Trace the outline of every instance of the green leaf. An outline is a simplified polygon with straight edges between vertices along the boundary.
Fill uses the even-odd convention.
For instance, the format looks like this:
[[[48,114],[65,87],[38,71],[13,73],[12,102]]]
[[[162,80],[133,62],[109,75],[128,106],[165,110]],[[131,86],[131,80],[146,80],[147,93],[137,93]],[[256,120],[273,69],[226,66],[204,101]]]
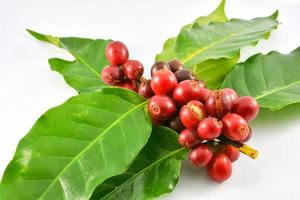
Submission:
[[[131,166],[124,174],[110,178],[97,187],[90,199],[95,200],[105,199],[108,200],[120,199],[124,200],[129,199],[152,199],[161,195],[172,191],[176,184],[179,176],[181,165],[181,160],[185,158],[187,151],[185,148],[180,147],[177,140],[178,134],[169,128],[163,127],[154,127],[150,139]]]
[[[13,159],[8,166],[4,174],[0,187],[0,199],[11,200],[27,200],[40,199],[38,200],[88,199],[96,187],[106,179],[123,173],[127,170],[147,141],[150,136],[152,126],[149,117],[144,108],[147,102],[137,94],[128,90],[117,88],[106,88],[98,92],[83,94],[72,98],[63,104],[46,112],[36,123],[27,135],[20,141]]]
[[[67,50],[74,56],[75,60],[73,61],[67,61],[62,59],[56,58],[52,58],[48,60],[52,70],[56,71],[63,75],[66,82],[80,93],[84,93],[99,90],[105,86],[101,79],[99,75],[103,67],[107,66],[108,62],[105,55],[105,49],[110,40],[106,40],[98,39],[94,40],[90,39],[71,37],[64,37],[60,38],[42,34],[35,32],[31,30],[26,30],[34,37],[39,40],[50,43],[54,45]]]
[[[203,80],[208,88],[215,89],[219,87],[223,81],[225,76],[239,60],[239,54],[233,58],[229,59],[225,58],[215,59],[210,59],[199,63],[193,67],[191,67],[198,78]],[[191,24],[185,26],[180,30],[191,30],[193,26],[209,24],[213,22],[227,22],[228,20],[224,10],[225,6],[225,0],[222,0],[220,4],[210,15],[204,16],[198,18]],[[168,39],[164,44],[162,53],[156,55],[156,61],[161,60],[168,61],[172,59],[179,59],[176,54],[175,50],[176,44],[176,37]]]
[[[212,22],[226,22],[227,20],[224,10],[226,0],[222,0],[218,7],[210,14],[206,16],[202,16],[198,18],[192,23],[184,26],[181,30],[190,30],[194,24],[208,24]],[[176,37],[172,37],[174,38],[170,38],[164,43],[162,52],[156,55],[156,61],[169,61],[169,60],[177,58],[175,51]]]
[[[278,14],[277,10],[274,14],[268,17],[261,18],[257,18],[250,20],[231,19],[231,20],[225,23],[221,23],[217,22],[206,25],[194,25],[191,30],[183,30],[177,38],[175,50],[177,56],[187,68],[192,68],[198,64],[209,59],[232,58],[238,56],[240,48],[241,48],[247,45],[254,45],[261,39],[265,39],[269,37],[270,31],[277,28],[278,23],[277,19]]]
[[[228,74],[221,87],[229,87],[234,89],[242,96],[248,95],[257,99],[261,107],[267,108],[271,110],[278,110],[288,105],[300,102],[300,46],[289,54],[281,54],[275,51],[271,52],[267,55],[259,54],[253,56],[246,60],[245,62],[237,64],[235,68]]]
[[[238,62],[239,58],[239,54],[233,58],[230,59],[226,58],[222,58],[214,60],[215,59],[210,59],[202,62],[198,64],[194,67],[194,72],[198,78],[204,81],[207,87],[211,89],[215,89],[219,88],[223,81],[225,77],[235,65]]]

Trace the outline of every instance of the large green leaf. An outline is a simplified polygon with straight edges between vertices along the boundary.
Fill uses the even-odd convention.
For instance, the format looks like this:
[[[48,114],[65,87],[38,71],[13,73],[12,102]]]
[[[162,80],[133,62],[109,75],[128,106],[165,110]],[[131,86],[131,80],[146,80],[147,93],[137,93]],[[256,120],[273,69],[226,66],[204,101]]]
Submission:
[[[218,7],[210,14],[206,16],[202,16],[198,18],[192,23],[184,26],[181,30],[190,30],[194,24],[208,24],[212,22],[226,22],[227,20],[227,18],[224,11],[225,4],[225,0],[222,0]],[[176,37],[171,37],[173,38],[170,38],[164,43],[162,52],[156,55],[156,61],[169,61],[169,60],[177,58],[175,51]]]
[[[207,25],[203,25],[195,24],[191,30],[183,30],[177,38],[175,50],[177,56],[187,67],[192,68],[196,65],[208,59],[231,58],[238,56],[240,48],[241,48],[247,45],[254,45],[261,39],[265,39],[269,37],[270,31],[276,28],[278,24],[277,18],[278,12],[276,11],[272,16],[248,20],[232,19],[225,23],[211,23]]]
[[[91,200],[98,200],[102,199],[113,200],[121,199],[124,200],[129,199],[133,200],[152,199],[161,195],[172,191],[176,184],[179,176],[181,165],[181,159],[185,158],[187,151],[178,144],[178,134],[172,130],[165,127],[154,127],[150,139],[131,166],[125,173],[111,178],[99,185],[92,195]]]
[[[129,167],[145,144],[150,136],[152,126],[149,118],[144,108],[147,102],[135,93],[128,90],[117,88],[106,88],[99,92],[87,93],[72,98],[63,104],[46,112],[36,123],[27,135],[21,141],[18,146],[14,157],[8,166],[4,174],[0,187],[0,200],[29,200],[40,199],[38,200],[89,199],[96,187],[106,179],[125,172]]]
[[[105,49],[110,40],[106,40],[98,39],[94,40],[90,39],[71,37],[62,37],[60,38],[42,34],[29,30],[27,31],[37,39],[46,42],[50,43],[61,48],[63,48],[70,52],[74,56],[75,60],[73,61],[68,61],[61,59],[57,58],[53,58],[49,59],[49,63],[51,67],[51,69],[60,73],[64,76],[64,78],[69,85],[75,89],[80,93],[84,93],[93,91],[98,90],[104,87],[105,85],[102,81],[99,75],[103,67],[109,64],[105,55]]]
[[[212,59],[207,60],[199,63],[193,67],[191,67],[198,78],[202,79],[206,84],[206,86],[213,89],[218,88],[221,84],[225,76],[239,60],[239,54],[233,58],[229,59],[228,58]],[[202,25],[209,24],[213,22],[227,22],[228,20],[224,11],[225,5],[225,0],[222,0],[218,7],[209,15],[197,18],[194,22],[183,27],[181,30],[190,30],[195,24]],[[175,50],[176,42],[176,37],[168,39],[164,44],[162,52],[156,56],[156,61],[161,60],[168,61],[172,59],[179,59],[176,54]]]
[[[281,54],[275,51],[271,52],[267,55],[259,54],[253,56],[244,62],[237,64],[235,68],[228,74],[221,87],[227,87],[234,88],[241,96],[250,95],[257,99],[261,107],[267,108],[273,110],[277,110],[291,104],[300,102],[300,47],[288,54]]]

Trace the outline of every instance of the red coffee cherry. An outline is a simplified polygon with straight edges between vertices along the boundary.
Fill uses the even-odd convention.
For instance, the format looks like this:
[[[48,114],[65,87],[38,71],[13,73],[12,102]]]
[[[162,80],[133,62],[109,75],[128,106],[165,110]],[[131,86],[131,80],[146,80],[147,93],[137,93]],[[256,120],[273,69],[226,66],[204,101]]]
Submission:
[[[249,128],[249,131],[248,136],[244,139],[238,142],[242,143],[245,143],[251,139],[252,135],[252,130],[250,126],[248,124]]]
[[[234,99],[232,99],[232,93],[227,90],[216,90],[211,93],[210,94],[206,102],[206,108],[209,114],[210,115],[217,118],[221,118],[229,112],[230,112],[234,103]]]
[[[237,102],[235,101],[238,100],[239,97],[235,90],[234,90],[230,88],[223,88],[222,90],[229,94],[230,95],[233,102]]]
[[[183,81],[178,84],[177,85],[173,92],[173,98],[176,102],[177,104],[182,105],[186,104],[187,103],[192,100],[199,100],[201,96],[201,88],[197,82],[193,80],[186,80],[184,81]]]
[[[110,42],[106,48],[106,56],[109,61],[112,65],[120,65],[125,63],[128,59],[129,55],[128,50],[125,44],[119,41],[112,41],[114,42]]]
[[[176,107],[175,103],[171,97],[165,96],[153,95],[155,96],[151,97],[149,102],[148,103],[148,109],[153,120],[154,119],[156,121],[164,121],[170,118],[174,115],[176,111]]]
[[[232,111],[233,112],[240,115],[241,116],[247,121],[251,121],[256,118],[257,115],[259,111],[259,106],[256,100],[253,98],[249,96],[243,96],[238,99],[234,105]]]
[[[131,90],[135,92],[138,92],[138,87],[135,81],[131,80],[123,80],[123,81],[117,84],[117,86],[123,88]]]
[[[195,80],[196,78],[195,74],[190,70],[184,69],[178,71],[176,71],[175,74],[176,77],[178,82],[180,82],[186,80]]]
[[[246,120],[237,114],[229,113],[222,118],[223,128],[223,134],[229,139],[235,141],[239,141],[243,140],[248,136],[249,132],[249,127]]]
[[[226,146],[225,144],[222,148],[222,152],[226,155],[228,156],[231,161],[232,162],[236,161],[236,159],[237,161],[240,155],[240,151],[239,153],[238,149],[231,145],[226,144]]]
[[[156,71],[153,76],[151,82],[151,87],[153,92],[158,95],[168,95],[172,94],[173,91],[177,84],[177,81],[175,75],[169,70],[165,69],[161,69],[161,70]]]
[[[179,144],[184,147],[188,148],[192,148],[198,144],[202,142],[201,141],[200,138],[198,138],[195,130],[189,129],[184,129],[184,130],[180,132],[178,139]]]
[[[213,117],[209,117],[204,119],[198,124],[197,131],[197,133],[199,137],[203,140],[211,140],[215,139],[219,137],[222,131],[222,126],[223,128],[222,122],[219,121],[215,118]]]
[[[138,93],[142,96],[146,98],[149,98],[153,96],[154,94],[151,88],[150,82],[151,84],[151,80],[148,80],[144,78],[143,79],[142,77],[141,82],[138,89]]]
[[[169,127],[179,133],[183,130],[185,129],[184,125],[181,123],[179,115],[175,115],[170,121],[169,123]]]
[[[128,60],[123,64],[123,68],[126,78],[132,80],[137,80],[141,78],[143,74],[144,70],[143,64],[136,60]]]
[[[207,115],[205,107],[201,102],[194,100],[192,100],[186,105],[181,108],[180,111],[179,116],[180,114],[180,119],[182,123],[185,127],[190,129],[195,128],[197,127],[198,123],[202,120],[207,117]]]
[[[157,61],[159,62],[154,63],[152,67],[151,68],[151,76],[153,76],[155,72],[159,71],[157,70],[165,69],[170,70],[170,67],[168,63],[161,61]]]
[[[215,154],[209,164],[208,163],[207,170],[208,174],[214,181],[219,182],[223,182],[230,178],[230,177],[232,173],[232,164],[230,159],[223,153],[218,153],[216,154]]]
[[[212,151],[208,146],[207,144],[201,144],[194,149],[190,151],[189,155],[189,159],[195,167],[203,167],[207,165],[211,160],[213,156],[213,152]]]
[[[174,60],[176,59],[169,61],[169,64],[168,62],[171,71],[174,73],[180,70],[183,70],[184,68],[183,64],[178,60]]]
[[[101,76],[103,82],[109,85],[115,85],[124,79],[124,73],[122,69],[119,66],[115,65],[111,65],[102,69]]]
[[[205,104],[211,92],[209,89],[205,88],[201,88],[200,93],[200,101]]]

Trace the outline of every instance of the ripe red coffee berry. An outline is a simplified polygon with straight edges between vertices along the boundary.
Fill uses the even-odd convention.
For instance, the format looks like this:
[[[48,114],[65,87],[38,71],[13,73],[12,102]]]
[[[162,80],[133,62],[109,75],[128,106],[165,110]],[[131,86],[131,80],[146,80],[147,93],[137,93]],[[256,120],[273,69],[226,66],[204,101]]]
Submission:
[[[183,130],[185,129],[184,125],[181,123],[179,115],[175,115],[170,121],[169,123],[169,127],[179,133]]]
[[[213,152],[212,151],[208,146],[207,144],[201,144],[194,149],[190,151],[189,155],[189,159],[195,167],[203,167],[207,165],[211,160],[213,156]]]
[[[152,77],[151,83],[151,87],[153,92],[158,95],[168,95],[172,94],[173,91],[177,84],[177,80],[174,74],[169,70],[165,69],[161,69],[156,72],[155,73]]]
[[[151,80],[148,80],[144,78],[143,79],[142,77],[141,82],[138,89],[138,93],[142,96],[146,98],[149,98],[153,96],[154,94],[151,88],[150,82],[151,84]]]
[[[179,116],[180,114],[180,119],[182,123],[185,127],[190,129],[195,128],[197,127],[198,123],[202,120],[207,117],[207,115],[205,107],[201,102],[194,100],[192,100],[186,105],[181,108],[180,111]]]
[[[211,92],[209,89],[205,88],[201,88],[200,93],[200,99],[199,99],[202,103],[206,104],[206,102]]]
[[[155,121],[164,121],[170,118],[174,115],[176,111],[176,107],[175,103],[172,98],[169,97],[164,95],[160,96],[161,95],[153,95],[155,96],[151,97],[149,102],[148,103],[148,109],[151,116]]]
[[[128,50],[125,44],[119,41],[112,41],[114,42],[110,42],[106,48],[106,56],[109,61],[112,65],[120,65],[125,63],[128,59],[129,55]]]
[[[201,88],[197,82],[193,80],[187,80],[183,81],[178,84],[177,85],[173,92],[173,98],[176,102],[179,105],[183,105],[187,103],[192,100],[199,100],[201,96]]]
[[[240,116],[236,114],[232,113],[229,113],[222,118],[223,128],[223,132],[224,136],[231,140],[235,141],[239,141],[243,140],[248,136],[249,132],[249,127],[246,120]]]
[[[138,92],[138,87],[135,81],[131,80],[123,80],[123,81],[117,84],[117,86],[123,88],[131,90],[135,92]]]
[[[123,68],[126,78],[132,80],[137,80],[141,78],[143,74],[144,70],[143,64],[136,60],[128,60],[123,64]]]
[[[237,102],[235,101],[238,100],[239,97],[236,91],[230,88],[222,88],[224,89],[221,89],[230,95],[233,102]]]
[[[221,118],[229,112],[230,112],[232,108],[234,103],[234,99],[232,99],[232,93],[227,90],[213,90],[208,97],[205,105],[209,115],[217,118]]]
[[[204,119],[198,124],[197,131],[197,133],[199,137],[203,140],[211,140],[215,139],[219,137],[222,131],[222,122],[217,120],[217,119],[213,117],[209,117]]]
[[[176,71],[175,74],[176,77],[178,82],[180,82],[186,80],[194,80],[196,79],[195,75],[191,70],[183,69],[182,70]]]
[[[216,154],[215,154],[209,164],[208,163],[207,170],[208,174],[214,181],[219,182],[223,182],[230,178],[230,177],[232,173],[232,164],[230,159],[223,153],[218,153]]]
[[[249,96],[242,96],[244,97],[240,97],[233,106],[232,112],[233,112],[240,115],[241,116],[247,121],[251,121],[256,118],[257,115],[259,111],[259,106],[256,100],[253,98]]]
[[[119,66],[115,65],[111,65],[102,69],[101,73],[101,77],[104,83],[108,84],[109,85],[115,85],[117,84],[124,79],[124,73],[122,69]]]
[[[249,128],[249,131],[248,136],[244,139],[238,142],[245,143],[251,139],[252,135],[252,129],[248,124]]]
[[[227,145],[227,144],[222,147],[222,152],[226,155],[228,156],[231,161],[232,162],[236,161],[239,157],[240,156],[240,152],[235,147],[231,145]]]
[[[157,70],[165,69],[170,70],[169,64],[165,62],[161,61],[157,61],[159,62],[154,63],[152,67],[151,68],[151,76],[153,76],[155,72],[159,71]]]
[[[197,137],[197,134],[195,130],[189,129],[184,129],[184,130],[180,132],[178,139],[179,144],[184,147],[188,148],[192,148],[194,147],[201,142],[200,138]]]

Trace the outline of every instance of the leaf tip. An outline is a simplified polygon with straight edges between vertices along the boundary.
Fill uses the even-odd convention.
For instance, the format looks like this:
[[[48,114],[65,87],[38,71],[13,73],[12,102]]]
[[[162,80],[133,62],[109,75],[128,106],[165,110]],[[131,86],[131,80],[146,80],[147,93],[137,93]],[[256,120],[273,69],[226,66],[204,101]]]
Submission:
[[[50,43],[54,45],[59,47],[60,43],[59,38],[51,36],[52,35],[47,35],[40,33],[37,32],[30,29],[26,29],[27,32],[31,35],[38,40]]]
[[[273,19],[277,19],[279,14],[279,10],[277,9],[270,17]]]

